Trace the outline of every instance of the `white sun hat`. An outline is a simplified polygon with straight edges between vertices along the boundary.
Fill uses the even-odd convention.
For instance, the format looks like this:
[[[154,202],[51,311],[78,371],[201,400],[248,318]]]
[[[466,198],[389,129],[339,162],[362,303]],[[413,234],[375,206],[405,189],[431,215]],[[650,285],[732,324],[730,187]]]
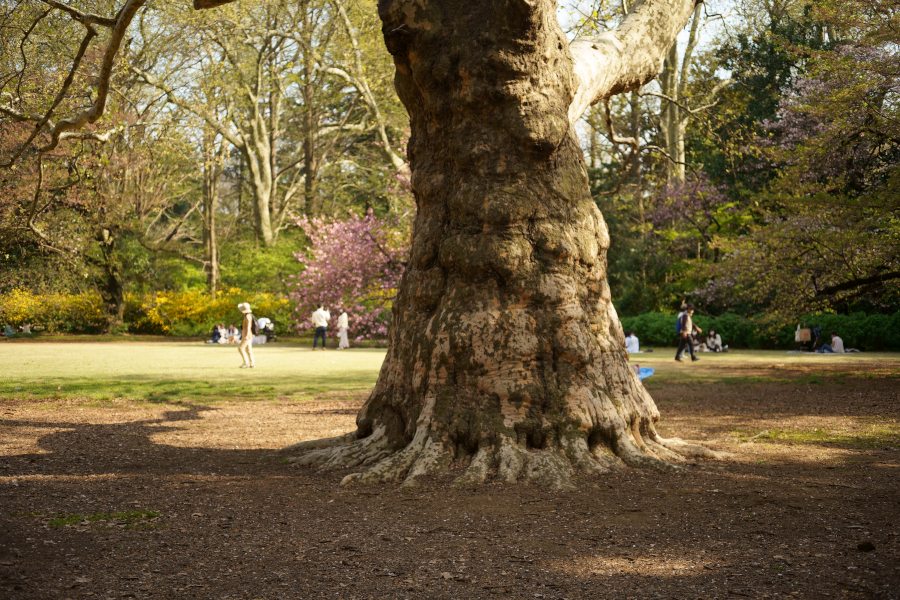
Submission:
[[[243,313],[248,313],[252,312],[249,303],[244,302],[246,303],[241,303],[237,306],[239,310]]]

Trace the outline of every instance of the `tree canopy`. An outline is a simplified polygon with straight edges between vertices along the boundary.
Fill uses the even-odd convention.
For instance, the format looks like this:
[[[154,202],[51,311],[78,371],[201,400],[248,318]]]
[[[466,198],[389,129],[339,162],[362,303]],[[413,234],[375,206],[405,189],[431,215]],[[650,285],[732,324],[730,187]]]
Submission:
[[[292,256],[308,242],[296,219],[344,219],[348,209],[402,225],[415,206],[406,164],[409,119],[394,90],[392,60],[384,46],[375,2],[368,0],[243,0],[209,11],[191,11],[172,3],[23,0],[9,5],[0,22],[0,197],[0,291],[99,291],[109,309],[109,328],[122,327],[123,295],[134,291],[207,289],[213,295],[221,284],[288,294],[284,281],[302,268]],[[900,307],[898,172],[898,2],[870,0],[764,3],[697,4],[679,40],[663,57],[649,57],[631,92],[597,100],[590,87],[609,75],[601,66],[615,54],[625,6],[575,0],[561,3],[560,14],[575,58],[588,56],[570,112],[582,137],[592,192],[610,227],[609,276],[613,300],[622,315],[672,311],[687,297],[708,313],[771,314],[785,321],[811,311],[891,313]]]

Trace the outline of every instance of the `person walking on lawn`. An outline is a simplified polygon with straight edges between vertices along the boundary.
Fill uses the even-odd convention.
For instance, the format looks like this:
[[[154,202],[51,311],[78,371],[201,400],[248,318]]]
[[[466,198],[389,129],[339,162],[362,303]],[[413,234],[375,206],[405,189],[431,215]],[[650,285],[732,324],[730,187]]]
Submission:
[[[312,319],[315,326],[315,332],[313,350],[315,351],[319,337],[321,337],[322,343],[322,350],[325,351],[325,338],[328,322],[330,319],[330,313],[324,309],[324,305],[319,305],[316,311],[313,312]]]
[[[253,317],[251,308],[249,304],[245,302],[238,305],[238,309],[243,313],[243,317],[241,331],[241,336],[239,346],[239,352],[243,360],[242,368],[255,368],[255,363],[252,348],[252,340],[254,335],[253,328]]]
[[[689,303],[684,311],[679,318],[679,324],[678,329],[680,336],[678,348],[676,352],[675,361],[682,362],[681,358],[686,346],[690,353],[692,361],[696,361],[700,360],[695,354],[695,352],[692,335],[695,330],[699,333],[703,331],[693,323],[691,318],[694,311],[694,305]]]

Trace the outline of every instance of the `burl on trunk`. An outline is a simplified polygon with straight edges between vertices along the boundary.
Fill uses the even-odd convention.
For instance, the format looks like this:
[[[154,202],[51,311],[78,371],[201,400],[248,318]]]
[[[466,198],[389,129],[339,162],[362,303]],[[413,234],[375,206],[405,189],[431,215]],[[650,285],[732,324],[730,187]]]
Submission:
[[[569,44],[559,25],[553,0],[381,0],[379,7],[385,41],[396,65],[395,88],[409,112],[412,132],[408,152],[417,209],[409,267],[395,300],[389,348],[375,388],[357,417],[357,430],[343,437],[300,443],[290,448],[309,451],[292,460],[307,465],[360,467],[344,481],[411,483],[419,475],[447,469],[454,462],[467,465],[459,482],[483,482],[490,474],[509,483],[520,477],[558,487],[569,487],[572,467],[595,474],[623,466],[670,468],[683,455],[715,455],[704,448],[661,438],[653,427],[660,417],[654,402],[628,365],[621,326],[612,304],[606,275],[607,227],[589,192],[588,179],[574,124],[590,103],[639,86],[657,75],[665,53],[693,11],[694,0],[646,0],[637,3],[618,30]]]

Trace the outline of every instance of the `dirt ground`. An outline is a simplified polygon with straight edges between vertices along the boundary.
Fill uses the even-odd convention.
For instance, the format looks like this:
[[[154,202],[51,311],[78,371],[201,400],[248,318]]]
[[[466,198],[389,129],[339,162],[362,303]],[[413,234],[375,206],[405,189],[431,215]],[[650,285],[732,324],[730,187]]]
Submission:
[[[635,470],[578,479],[579,491],[561,493],[525,483],[454,488],[451,477],[423,481],[421,487],[401,492],[396,486],[338,487],[346,471],[320,472],[285,465],[278,448],[296,441],[351,431],[362,396],[335,395],[308,402],[285,400],[209,404],[53,401],[2,402],[0,414],[0,598],[209,598],[213,599],[614,598],[629,599],[802,598],[900,598],[900,380],[846,378],[836,382],[674,384],[652,390],[663,416],[662,433],[697,440],[732,454],[725,460],[686,464],[678,474]]]

